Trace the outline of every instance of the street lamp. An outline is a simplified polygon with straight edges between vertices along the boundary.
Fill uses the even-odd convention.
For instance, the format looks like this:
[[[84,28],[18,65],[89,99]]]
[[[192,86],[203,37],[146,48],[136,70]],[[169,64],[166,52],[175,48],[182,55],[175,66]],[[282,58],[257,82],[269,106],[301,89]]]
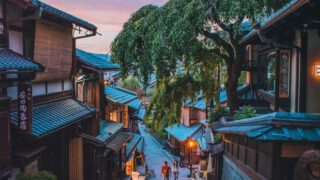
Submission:
[[[189,145],[189,157],[190,171],[190,175],[188,176],[192,177],[192,149],[194,145],[194,143],[190,138]]]

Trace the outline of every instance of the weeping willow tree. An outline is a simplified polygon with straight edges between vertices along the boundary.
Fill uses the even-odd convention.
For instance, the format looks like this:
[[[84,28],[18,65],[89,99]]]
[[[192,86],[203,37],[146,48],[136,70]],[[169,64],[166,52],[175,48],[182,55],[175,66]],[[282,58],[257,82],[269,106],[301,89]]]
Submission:
[[[149,5],[143,7],[133,14],[129,20],[124,24],[123,29],[114,40],[111,46],[113,60],[121,65],[121,72],[122,76],[126,76],[131,73],[141,76],[146,85],[151,74],[155,72],[157,77],[158,94],[153,99],[153,107],[159,112],[156,112],[159,116],[164,115],[169,111],[176,115],[180,113],[180,108],[186,98],[195,97],[200,90],[205,96],[208,102],[213,96],[218,103],[216,74],[215,76],[214,72],[219,64],[223,61],[227,68],[227,75],[226,86],[228,98],[228,104],[232,112],[238,108],[238,104],[237,88],[242,66],[244,62],[244,45],[239,44],[240,41],[248,31],[243,25],[243,21],[250,20],[253,22],[265,16],[281,6],[289,0],[169,0],[164,6],[160,7]],[[185,73],[177,75],[177,69],[182,68]]]

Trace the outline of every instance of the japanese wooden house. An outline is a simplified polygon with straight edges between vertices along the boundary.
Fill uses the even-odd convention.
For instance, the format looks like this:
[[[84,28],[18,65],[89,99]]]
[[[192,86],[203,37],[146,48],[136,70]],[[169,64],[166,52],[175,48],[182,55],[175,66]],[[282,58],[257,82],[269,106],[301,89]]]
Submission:
[[[105,119],[110,119],[110,120],[119,122],[124,124],[124,128],[125,128],[133,132],[137,132],[138,130],[138,120],[140,120],[144,118],[145,114],[145,109],[143,105],[142,106],[142,101],[138,98],[135,92],[113,85],[111,86],[105,86],[104,90],[105,90],[106,101],[105,110]]]
[[[75,74],[75,53],[76,39],[92,36],[96,34],[96,27],[85,21],[37,0],[28,1],[20,0],[5,0],[0,2],[1,34],[0,66],[1,76],[1,85],[0,89],[1,101],[1,138],[0,179],[14,178],[18,171],[30,173],[45,170],[51,171],[60,179],[83,179],[83,139],[78,135],[80,131],[86,131],[92,122],[96,121],[96,110],[87,104],[76,100],[73,96],[73,78]],[[84,29],[88,34],[73,33],[73,31]]]
[[[134,133],[130,133],[124,128],[124,124],[117,120],[118,116],[111,119],[105,115],[110,113],[108,109],[105,109],[106,101],[104,90],[105,81],[104,77],[106,72],[117,70],[119,66],[114,64],[110,64],[104,56],[104,58],[99,55],[87,52],[81,50],[77,50],[77,62],[76,91],[76,97],[81,101],[85,102],[94,106],[97,111],[98,123],[93,127],[92,131],[83,132],[80,136],[84,138],[84,179],[108,179],[113,180],[120,179],[126,175],[130,175],[132,171],[134,171],[137,163],[137,159],[143,159],[143,154],[142,150],[138,152],[136,147],[140,147],[141,137],[140,135]],[[134,100],[128,105],[132,108],[139,108],[141,102]]]
[[[319,129],[320,125],[320,115],[311,113],[320,113],[320,100],[318,94],[320,87],[320,81],[318,67],[320,56],[320,23],[320,1],[310,0],[293,0],[277,11],[266,18],[243,38],[241,44],[246,45],[247,59],[244,69],[248,72],[249,81],[255,89],[258,100],[266,103],[269,110],[276,112],[248,119],[235,121],[222,121],[223,126],[217,130],[224,134],[224,147],[222,179],[229,179],[235,177],[243,179],[272,179],[276,180],[289,179],[319,179],[320,155],[319,147],[320,137]]]

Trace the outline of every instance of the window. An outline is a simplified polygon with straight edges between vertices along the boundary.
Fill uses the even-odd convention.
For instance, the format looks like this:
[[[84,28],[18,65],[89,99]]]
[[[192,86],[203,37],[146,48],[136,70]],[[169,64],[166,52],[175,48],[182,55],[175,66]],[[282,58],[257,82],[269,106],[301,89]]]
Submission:
[[[266,84],[265,86],[267,91],[272,94],[275,94],[276,75],[276,53],[274,52],[272,52],[267,55],[267,65]]]
[[[289,51],[280,51],[280,57],[279,68],[280,72],[279,77],[279,97],[282,98],[288,98],[289,96],[289,81],[290,75],[289,77],[290,67],[290,55]]]

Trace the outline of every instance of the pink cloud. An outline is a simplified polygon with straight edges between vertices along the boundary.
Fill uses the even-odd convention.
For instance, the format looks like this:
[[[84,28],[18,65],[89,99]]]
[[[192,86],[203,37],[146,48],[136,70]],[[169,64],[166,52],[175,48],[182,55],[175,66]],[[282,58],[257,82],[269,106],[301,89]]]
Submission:
[[[111,42],[115,37],[121,30],[123,25],[127,20],[130,16],[133,13],[144,5],[151,4],[160,6],[164,4],[167,0],[89,0],[91,1],[85,0],[45,0],[45,2],[55,7],[67,12],[91,23],[98,27],[98,32],[102,34],[102,36],[98,35],[93,37],[77,40],[77,47],[89,51],[99,53],[105,53],[109,51]]]

